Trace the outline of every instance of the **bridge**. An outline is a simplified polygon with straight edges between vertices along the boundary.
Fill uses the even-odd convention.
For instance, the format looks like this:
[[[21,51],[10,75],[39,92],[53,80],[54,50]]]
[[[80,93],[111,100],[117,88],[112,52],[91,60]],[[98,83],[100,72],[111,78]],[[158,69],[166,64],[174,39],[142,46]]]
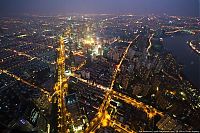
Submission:
[[[167,32],[164,32],[167,34],[171,34],[181,32],[188,33],[194,35],[196,34],[195,31],[189,30],[180,29],[176,30]]]

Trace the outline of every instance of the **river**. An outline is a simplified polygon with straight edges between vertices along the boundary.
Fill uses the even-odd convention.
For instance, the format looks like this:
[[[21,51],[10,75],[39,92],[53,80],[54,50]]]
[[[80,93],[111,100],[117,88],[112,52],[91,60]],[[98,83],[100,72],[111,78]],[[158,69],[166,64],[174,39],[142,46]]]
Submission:
[[[191,48],[187,42],[188,41],[197,39],[200,36],[188,35],[176,35],[172,37],[168,37],[164,38],[164,47],[174,55],[178,63],[180,63],[184,65],[184,73],[185,77],[199,89],[200,89],[200,55],[193,50]]]

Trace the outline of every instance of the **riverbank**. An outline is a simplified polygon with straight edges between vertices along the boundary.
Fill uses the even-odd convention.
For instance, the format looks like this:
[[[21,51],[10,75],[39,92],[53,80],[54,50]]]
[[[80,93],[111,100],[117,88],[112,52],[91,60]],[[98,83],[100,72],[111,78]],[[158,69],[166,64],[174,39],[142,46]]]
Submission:
[[[184,77],[190,81],[195,86],[200,90],[200,58],[199,54],[198,54],[189,46],[187,42],[191,40],[196,40],[197,38],[197,36],[191,35],[174,35],[176,36],[172,36],[164,38],[164,47],[170,52],[171,52],[177,61],[179,63],[183,65],[183,73]]]

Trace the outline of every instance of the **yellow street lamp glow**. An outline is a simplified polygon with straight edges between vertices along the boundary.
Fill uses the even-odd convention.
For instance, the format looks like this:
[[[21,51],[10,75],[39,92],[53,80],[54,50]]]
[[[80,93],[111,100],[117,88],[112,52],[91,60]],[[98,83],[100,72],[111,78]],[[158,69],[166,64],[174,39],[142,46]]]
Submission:
[[[94,43],[94,39],[89,37],[90,38],[86,37],[88,38],[84,40],[84,43],[87,44],[93,44]]]

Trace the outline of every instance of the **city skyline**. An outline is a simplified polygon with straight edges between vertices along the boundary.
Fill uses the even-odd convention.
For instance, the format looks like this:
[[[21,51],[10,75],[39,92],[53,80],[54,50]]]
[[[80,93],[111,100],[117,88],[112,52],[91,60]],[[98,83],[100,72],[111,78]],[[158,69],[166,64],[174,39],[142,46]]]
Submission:
[[[199,11],[199,1],[191,0],[119,0],[46,0],[4,0],[0,2],[0,132],[18,133],[22,132],[53,133],[126,133],[149,132],[170,132],[174,131],[189,132],[200,132],[200,66],[200,17],[196,17]]]

